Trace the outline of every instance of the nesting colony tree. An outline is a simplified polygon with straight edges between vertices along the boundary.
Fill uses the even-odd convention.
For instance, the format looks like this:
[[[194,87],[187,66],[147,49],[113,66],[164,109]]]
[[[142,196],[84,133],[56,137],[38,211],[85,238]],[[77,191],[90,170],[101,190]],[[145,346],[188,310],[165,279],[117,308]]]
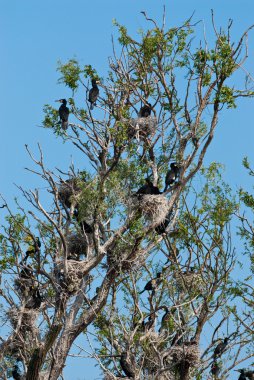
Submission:
[[[234,299],[241,294],[232,291],[231,272],[235,264],[235,253],[231,245],[228,226],[236,206],[223,182],[218,179],[219,173],[215,164],[203,172],[204,185],[200,192],[195,188],[194,177],[201,170],[206,152],[213,138],[219,114],[225,108],[235,107],[236,98],[254,96],[248,88],[237,88],[232,79],[247,58],[246,31],[235,44],[230,39],[231,23],[225,32],[214,29],[214,41],[211,45],[193,40],[197,26],[190,19],[178,27],[167,28],[164,21],[161,26],[144,14],[149,29],[141,32],[137,41],[132,38],[125,27],[116,23],[119,33],[118,44],[113,46],[113,57],[109,59],[109,72],[104,78],[90,64],[82,68],[75,59],[60,65],[61,80],[70,90],[70,99],[61,101],[69,110],[65,120],[51,104],[45,107],[44,127],[52,129],[59,137],[70,142],[84,154],[85,167],[72,167],[53,173],[45,167],[41,147],[37,158],[26,148],[37,167],[35,171],[47,184],[52,201],[49,208],[44,207],[39,191],[20,190],[32,206],[27,210],[20,206],[18,214],[14,214],[7,205],[8,213],[1,237],[1,296],[7,321],[6,336],[0,341],[1,375],[6,379],[10,377],[31,380],[56,380],[61,378],[68,354],[78,336],[96,332],[97,348],[93,355],[98,361],[105,379],[127,378],[148,380],[157,379],[204,379],[209,377],[230,378],[229,372],[249,355],[251,332],[244,327],[250,317],[247,310],[244,320],[236,318]],[[223,362],[226,354],[229,362]]]

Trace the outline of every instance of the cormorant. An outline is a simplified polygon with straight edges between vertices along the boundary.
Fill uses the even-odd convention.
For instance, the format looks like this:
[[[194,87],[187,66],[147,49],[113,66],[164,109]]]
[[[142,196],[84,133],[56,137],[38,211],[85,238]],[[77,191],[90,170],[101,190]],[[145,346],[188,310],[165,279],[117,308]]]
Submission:
[[[59,109],[59,115],[61,122],[61,126],[63,130],[67,130],[68,126],[69,109],[66,105],[67,103],[66,99],[65,99],[56,100],[56,101],[62,103]]]
[[[146,332],[150,330],[153,326],[155,322],[155,314],[152,315],[151,314],[148,318],[148,321],[145,322],[144,320],[142,323],[142,328],[143,332]]]
[[[145,195],[156,195],[161,194],[160,189],[159,191],[158,187],[154,186],[152,182],[151,182],[149,178],[146,178],[145,180],[146,182],[147,183],[140,188],[138,190],[136,193],[138,195],[144,194]]]
[[[153,295],[155,291],[159,284],[161,283],[162,279],[161,277],[162,273],[160,272],[158,272],[156,276],[156,278],[154,278],[147,282],[144,288],[139,294],[141,294],[146,291],[152,291],[152,293]]]
[[[91,104],[90,107],[91,111],[93,108],[95,104],[96,106],[96,101],[98,97],[99,93],[99,89],[97,85],[100,82],[95,79],[92,79],[92,87],[89,91],[89,95],[88,100]]]
[[[149,103],[145,104],[145,105],[141,107],[139,114],[140,114],[140,117],[147,117],[151,115],[151,113],[152,107],[150,103]]]
[[[218,374],[219,374],[220,368],[218,365],[219,364],[215,361],[214,360],[211,366],[211,370],[212,376],[213,374],[216,378]]]
[[[82,231],[84,231],[86,233],[91,233],[93,232],[93,228],[85,221],[84,220],[82,221],[79,220],[79,213],[78,209],[75,209],[74,211],[74,215],[77,220]]]
[[[131,378],[135,378],[135,372],[134,372],[132,363],[130,363],[127,352],[123,352],[121,355],[120,360],[120,364],[123,371],[127,377]]]
[[[43,300],[43,298],[40,293],[38,288],[32,290],[30,286],[30,291],[32,291],[31,299],[29,300],[25,306],[28,309],[36,309],[40,308],[41,304]]]
[[[174,162],[170,164],[170,168],[172,168],[167,172],[165,180],[165,184],[164,193],[167,190],[168,186],[169,186],[175,183],[176,180],[180,173],[180,169],[178,165]]]
[[[238,380],[245,380],[249,379],[250,380],[254,380],[254,370],[239,369],[241,370],[236,370],[234,371],[240,372],[240,376],[239,376]]]
[[[160,235],[166,232],[166,228],[167,228],[170,222],[172,214],[171,210],[166,217],[163,222],[162,222],[157,226],[155,227],[155,231]]]
[[[239,376],[238,380],[247,380],[247,378],[245,374],[245,370],[243,369],[239,370],[235,370],[239,372],[240,372],[240,376]]]
[[[224,341],[218,344],[214,351],[214,358],[220,357],[225,350],[228,344],[228,342],[229,338],[227,337],[223,339],[225,340]]]
[[[162,317],[161,321],[161,325],[159,331],[160,332],[165,329],[168,329],[169,325],[169,323],[172,319],[172,314],[168,307],[164,306],[163,307],[165,311],[165,313]]]
[[[41,242],[39,238],[40,237],[36,237],[35,242],[33,242],[33,246],[32,244],[26,252],[26,255],[24,261],[26,261],[29,256],[39,252],[41,247]]]
[[[12,376],[14,380],[21,380],[21,376],[19,372],[19,368],[17,364],[15,364],[12,371]]]

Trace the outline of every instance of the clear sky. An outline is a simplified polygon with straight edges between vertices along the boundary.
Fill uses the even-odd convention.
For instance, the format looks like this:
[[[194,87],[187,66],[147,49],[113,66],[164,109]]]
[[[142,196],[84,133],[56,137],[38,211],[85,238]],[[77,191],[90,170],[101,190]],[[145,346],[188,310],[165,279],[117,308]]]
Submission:
[[[194,20],[203,20],[207,27],[208,38],[211,18],[210,9],[214,10],[217,25],[226,26],[229,18],[233,19],[233,37],[238,38],[247,27],[254,23],[254,0],[142,0],[95,0],[91,1],[83,0],[0,0],[1,11],[0,16],[0,49],[1,53],[0,66],[0,104],[1,110],[0,169],[1,175],[0,192],[9,202],[15,196],[20,196],[14,183],[28,187],[36,186],[36,179],[24,171],[24,167],[31,166],[31,162],[25,150],[25,144],[35,151],[38,141],[44,150],[45,160],[51,168],[58,167],[66,169],[71,161],[80,162],[81,156],[68,144],[63,144],[49,131],[39,127],[43,118],[43,105],[47,103],[54,105],[54,99],[67,98],[71,95],[66,88],[57,84],[58,75],[56,68],[58,60],[65,61],[75,56],[83,64],[93,64],[102,76],[107,70],[107,59],[111,54],[111,34],[117,33],[112,24],[113,17],[128,28],[133,35],[140,27],[145,26],[144,17],[139,12],[145,9],[149,16],[161,21],[163,6],[166,5],[166,19],[169,27],[180,24],[195,11]],[[226,179],[234,187],[241,185],[250,186],[249,178],[242,168],[241,163],[243,156],[248,155],[254,167],[253,147],[254,135],[253,119],[254,115],[253,99],[239,101],[239,107],[235,110],[226,110],[220,120],[214,141],[209,151],[206,162],[219,161],[226,165]],[[99,377],[98,370],[81,363],[77,364],[77,360],[66,368],[66,380],[94,380]],[[254,68],[254,30],[249,37],[249,69]]]

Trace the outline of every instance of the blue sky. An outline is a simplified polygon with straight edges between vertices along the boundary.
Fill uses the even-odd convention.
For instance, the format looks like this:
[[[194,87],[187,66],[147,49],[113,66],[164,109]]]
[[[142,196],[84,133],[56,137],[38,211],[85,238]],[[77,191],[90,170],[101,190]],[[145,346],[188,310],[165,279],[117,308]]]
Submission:
[[[58,60],[65,61],[75,56],[83,64],[93,64],[102,75],[107,72],[107,59],[111,54],[111,34],[117,33],[111,22],[113,18],[128,27],[129,31],[133,34],[146,23],[140,11],[145,10],[149,16],[161,21],[163,6],[165,4],[167,25],[171,27],[181,23],[195,11],[194,20],[203,20],[206,25],[208,38],[210,34],[211,7],[213,8],[217,25],[226,26],[229,18],[234,20],[232,34],[237,39],[245,29],[254,22],[254,0],[212,0],[130,0],[126,1],[116,0],[95,0],[91,1],[79,0],[45,0],[41,1],[31,0],[0,0],[1,9],[0,18],[0,49],[1,53],[0,68],[0,78],[1,88],[0,92],[1,126],[0,151],[0,192],[11,204],[14,196],[20,196],[14,183],[28,188],[36,186],[38,180],[25,171],[23,167],[31,167],[31,162],[23,145],[28,144],[33,151],[39,141],[44,151],[45,160],[51,168],[58,167],[66,169],[71,161],[80,162],[82,157],[68,144],[62,144],[52,133],[39,127],[43,118],[43,105],[47,103],[54,105],[54,99],[67,98],[71,95],[66,88],[57,84],[58,74],[56,70]],[[239,101],[239,107],[235,110],[225,110],[219,121],[219,126],[205,162],[220,161],[226,165],[226,180],[234,187],[242,185],[250,187],[251,183],[241,164],[243,156],[248,155],[254,167],[253,147],[254,135],[253,121],[254,115],[253,99]],[[66,369],[66,380],[94,380],[99,372],[82,364],[73,364]],[[250,69],[254,67],[254,30],[249,36],[249,62],[246,66]]]

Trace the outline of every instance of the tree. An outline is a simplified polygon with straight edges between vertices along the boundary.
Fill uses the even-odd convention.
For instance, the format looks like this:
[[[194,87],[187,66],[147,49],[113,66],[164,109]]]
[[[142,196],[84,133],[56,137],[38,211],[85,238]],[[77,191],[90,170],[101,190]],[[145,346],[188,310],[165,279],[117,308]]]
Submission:
[[[38,190],[19,189],[32,208],[25,209],[18,203],[18,212],[14,213],[7,204],[8,216],[1,237],[1,263],[2,283],[1,296],[9,326],[9,337],[1,341],[1,371],[5,379],[20,365],[21,375],[28,380],[61,378],[67,356],[76,338],[93,325],[98,329],[98,338],[102,344],[100,352],[108,357],[100,360],[105,376],[134,376],[142,378],[193,378],[201,359],[199,352],[200,338],[206,324],[218,309],[222,311],[223,302],[228,296],[229,273],[235,260],[225,230],[235,206],[219,188],[196,195],[193,205],[193,212],[188,209],[193,191],[192,179],[201,169],[206,152],[213,138],[219,115],[223,108],[235,107],[236,98],[254,96],[250,88],[239,89],[230,84],[230,79],[242,67],[247,56],[246,30],[236,45],[230,39],[231,22],[226,32],[215,30],[215,43],[210,49],[205,40],[199,47],[193,46],[193,37],[196,26],[190,19],[180,26],[167,29],[164,21],[161,27],[143,13],[152,27],[141,32],[138,42],[129,35],[127,29],[115,22],[119,32],[120,51],[118,55],[114,44],[107,77],[103,80],[92,66],[81,67],[75,59],[59,65],[60,81],[69,87],[72,95],[68,101],[71,107],[69,126],[62,129],[58,117],[58,111],[49,105],[45,106],[44,127],[52,129],[63,141],[69,140],[88,160],[87,168],[71,168],[53,173],[45,167],[43,153],[39,145],[39,159],[26,147],[37,169],[30,169],[47,183],[52,205],[46,207]],[[93,110],[87,100],[85,109],[77,106],[78,99],[86,97],[92,79],[100,81],[100,93]],[[146,322],[153,326],[158,315],[169,306],[169,318],[161,327],[162,339],[154,341]],[[139,275],[152,279],[149,298],[144,291],[141,306],[137,292]],[[128,302],[133,318],[118,313],[116,303],[123,293]],[[206,364],[213,346],[218,343],[214,336],[204,356]],[[164,357],[159,356],[172,344],[175,350]],[[237,335],[230,336],[231,342],[241,335],[241,322],[237,328]],[[181,259],[176,254],[183,248],[185,253]],[[161,191],[165,176],[167,180],[165,191]],[[175,173],[167,173],[172,163]],[[214,333],[220,329],[226,317],[218,325]],[[211,191],[213,199],[213,207],[209,206]],[[162,265],[163,254],[169,260]],[[110,345],[110,350],[105,348],[105,339]],[[117,334],[123,338],[121,342],[115,338]],[[189,290],[191,280],[195,286]],[[170,362],[172,355],[175,365]]]

